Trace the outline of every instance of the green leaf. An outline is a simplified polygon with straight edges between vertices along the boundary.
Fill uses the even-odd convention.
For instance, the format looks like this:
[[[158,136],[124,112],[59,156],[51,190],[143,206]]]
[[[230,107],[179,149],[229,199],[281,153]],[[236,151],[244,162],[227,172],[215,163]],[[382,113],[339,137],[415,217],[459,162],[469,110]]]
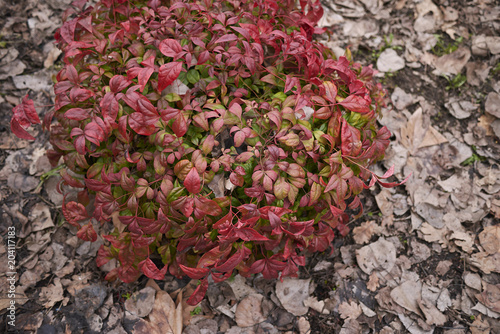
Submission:
[[[200,74],[197,70],[193,69],[192,69],[188,71],[187,75],[187,79],[190,83],[194,85],[200,81]]]

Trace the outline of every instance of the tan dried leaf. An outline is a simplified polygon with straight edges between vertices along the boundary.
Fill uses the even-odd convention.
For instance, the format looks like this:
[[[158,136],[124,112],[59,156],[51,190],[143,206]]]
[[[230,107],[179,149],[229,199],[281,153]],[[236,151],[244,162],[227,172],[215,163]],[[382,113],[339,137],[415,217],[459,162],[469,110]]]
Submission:
[[[380,285],[379,283],[379,279],[375,271],[369,276],[369,280],[367,284],[367,288],[371,291],[373,292],[377,290],[377,289]]]
[[[462,248],[462,250],[468,253],[472,253],[474,244],[474,239],[471,234],[465,232],[459,231],[453,231],[453,232],[450,237],[450,240],[453,240],[456,245]]]
[[[472,324],[470,328],[471,332],[471,334],[489,334],[490,332],[490,326],[487,320],[485,319],[483,320],[481,315],[478,315],[475,320]]]
[[[423,300],[418,300],[418,304],[424,315],[426,319],[426,323],[429,325],[433,325],[442,326],[447,321],[447,317],[436,308],[436,306],[430,301],[425,299]]]
[[[356,243],[359,244],[364,244],[369,242],[371,238],[374,234],[378,234],[380,230],[380,227],[376,224],[377,223],[373,220],[362,223],[360,226],[354,228],[353,231],[353,237]]]
[[[259,323],[266,319],[262,313],[262,302],[263,296],[259,294],[251,294],[242,300],[238,305],[235,312],[235,321],[239,327],[249,327]]]
[[[476,298],[488,308],[495,312],[500,313],[500,285],[496,285],[490,284],[483,282],[484,289],[481,294],[475,294]]]
[[[352,301],[350,303],[344,302],[339,305],[338,310],[339,313],[342,319],[349,319],[354,320],[358,318],[362,313],[362,309],[361,308],[356,302]]]
[[[500,272],[500,252],[493,255],[489,255],[489,254],[485,252],[481,252],[477,253],[471,255],[471,264],[477,267],[486,274],[490,274],[492,272]]]
[[[420,231],[423,235],[423,239],[428,242],[438,242],[442,244],[447,244],[448,240],[447,242],[446,235],[448,234],[449,230],[446,228],[437,229],[425,221],[421,226]]]
[[[50,308],[54,306],[58,302],[64,300],[64,290],[61,283],[59,278],[54,278],[54,284],[42,288],[40,294],[40,299],[45,307],[46,308]]]
[[[148,320],[140,319],[134,326],[134,333],[139,334],[182,334],[177,330],[178,326],[176,316],[176,307],[174,302],[168,293],[164,291],[160,291],[156,293],[155,302],[152,311],[149,313]]]
[[[479,238],[481,245],[488,254],[492,255],[500,252],[500,226],[498,225],[496,226],[488,226],[479,234]]]

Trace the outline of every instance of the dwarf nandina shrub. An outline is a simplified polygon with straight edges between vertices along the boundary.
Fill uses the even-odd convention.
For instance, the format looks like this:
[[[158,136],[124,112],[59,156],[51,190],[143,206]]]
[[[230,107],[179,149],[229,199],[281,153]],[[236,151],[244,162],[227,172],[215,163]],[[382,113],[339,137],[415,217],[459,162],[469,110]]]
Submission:
[[[313,34],[324,31],[314,26],[323,13],[319,2],[301,1],[302,12],[296,9],[292,0],[165,1],[155,0],[103,0],[93,7],[83,9],[86,1],[78,0],[74,10],[66,12],[65,23],[56,34],[58,45],[64,53],[64,66],[57,76],[55,109],[44,118],[54,150],[48,153],[54,165],[63,157],[65,167],[61,171],[63,182],[80,190],[78,202],[63,203],[63,213],[69,223],[77,227],[80,239],[95,241],[97,237],[90,218],[103,223],[118,219],[126,227],[103,236],[110,243],[99,250],[97,263],[100,267],[111,259],[117,259],[118,265],[105,278],[132,282],[142,275],[161,280],[168,271],[178,277],[185,275],[202,281],[189,303],[198,303],[207,289],[209,276],[216,282],[229,278],[236,269],[243,277],[260,272],[266,278],[296,276],[299,265],[305,265],[304,252],[323,252],[331,245],[336,228],[341,235],[347,233],[348,210],[363,212],[358,193],[377,182],[384,187],[395,186],[378,180],[391,176],[392,170],[382,177],[374,176],[366,167],[382,158],[389,143],[390,131],[375,124],[386,93],[372,78],[374,71],[344,57],[336,59],[332,52],[313,40]],[[14,111],[12,130],[22,138],[33,138],[24,130],[38,119],[32,101],[25,99]]]

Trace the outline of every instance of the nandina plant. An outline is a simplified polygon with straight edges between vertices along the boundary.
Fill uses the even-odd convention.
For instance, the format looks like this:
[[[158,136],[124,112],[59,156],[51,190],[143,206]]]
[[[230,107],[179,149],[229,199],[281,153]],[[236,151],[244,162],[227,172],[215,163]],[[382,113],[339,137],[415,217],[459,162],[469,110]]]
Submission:
[[[379,181],[392,175],[392,170],[379,178],[366,167],[382,158],[389,143],[390,134],[386,127],[377,128],[376,120],[385,99],[385,91],[372,80],[374,69],[352,62],[349,56],[336,58],[332,52],[313,39],[313,35],[325,32],[315,26],[323,12],[318,0],[300,0],[301,11],[296,8],[293,0],[205,0],[201,1],[119,0],[102,0],[94,6],[87,6],[85,0],[77,0],[65,14],[65,22],[56,34],[57,45],[64,53],[64,66],[57,75],[55,108],[44,117],[44,126],[50,130],[50,159],[55,166],[63,159],[62,180],[69,186],[80,189],[78,201],[63,202],[63,213],[69,224],[76,226],[80,239],[94,241],[97,237],[91,218],[103,224],[117,218],[125,227],[102,237],[109,242],[100,248],[97,260],[98,267],[115,258],[118,264],[105,278],[133,282],[142,274],[160,281],[167,272],[178,277],[186,275],[202,282],[188,301],[194,305],[204,297],[210,275],[216,283],[227,279],[236,271],[245,276],[261,272],[265,279],[297,275],[298,266],[305,265],[305,253],[327,251],[337,230],[342,236],[348,232],[346,211],[363,213],[359,193],[377,183],[386,188],[396,185]],[[13,110],[12,131],[22,138],[33,139],[25,129],[39,121],[32,101],[26,98]]]

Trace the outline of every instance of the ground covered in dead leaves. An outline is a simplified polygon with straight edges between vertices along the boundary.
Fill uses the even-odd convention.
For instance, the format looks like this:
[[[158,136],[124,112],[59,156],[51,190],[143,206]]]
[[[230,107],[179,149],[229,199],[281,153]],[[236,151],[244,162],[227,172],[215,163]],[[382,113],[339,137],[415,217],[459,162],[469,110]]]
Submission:
[[[365,215],[350,224],[352,231],[346,238],[335,238],[333,252],[313,255],[297,280],[269,281],[257,276],[247,280],[239,276],[227,282],[211,285],[205,299],[196,307],[187,306],[185,302],[197,283],[168,278],[163,282],[149,281],[144,277],[134,284],[111,284],[102,280],[106,273],[96,267],[94,259],[102,240],[92,244],[78,240],[74,229],[63,222],[60,212],[62,197],[57,191],[58,177],[49,175],[50,167],[46,158],[47,135],[36,127],[37,141],[30,143],[14,138],[9,129],[10,110],[27,93],[34,99],[39,114],[43,115],[54,101],[50,78],[57,72],[60,53],[53,45],[53,34],[61,22],[59,16],[72,0],[0,0],[0,231],[3,241],[0,245],[0,332],[14,329],[20,333],[187,333],[191,334],[310,333],[419,333],[476,334],[500,333],[500,142],[500,5],[494,0],[325,0],[325,18],[320,22],[334,32],[321,38],[340,56],[348,46],[356,61],[372,65],[380,71],[379,78],[389,89],[394,104],[385,111],[381,124],[386,125],[394,135],[385,161],[374,168],[380,175],[394,164],[396,180],[412,175],[404,186],[393,189],[372,189],[364,195]],[[7,242],[12,226],[16,232],[16,327],[9,326],[9,277]]]

